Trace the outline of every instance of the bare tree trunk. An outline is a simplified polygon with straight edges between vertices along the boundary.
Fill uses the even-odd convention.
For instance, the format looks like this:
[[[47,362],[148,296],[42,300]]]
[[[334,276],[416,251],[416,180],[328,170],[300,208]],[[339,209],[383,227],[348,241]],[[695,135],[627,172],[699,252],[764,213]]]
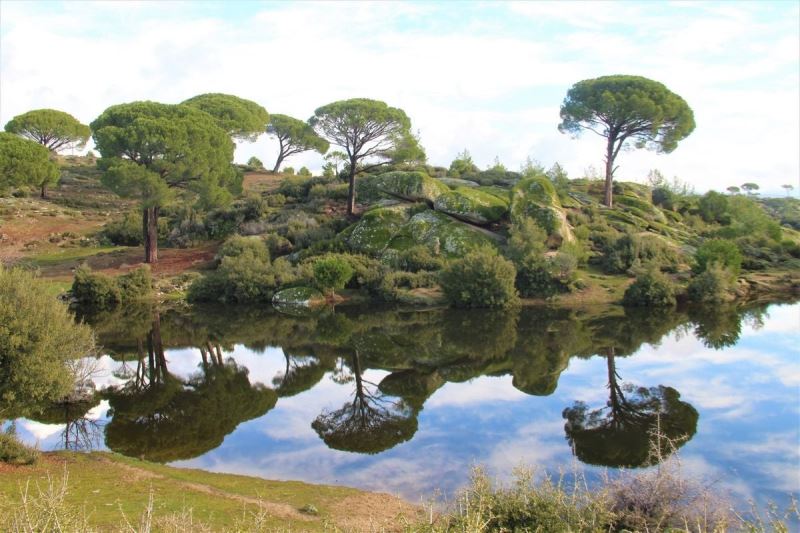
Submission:
[[[279,153],[278,157],[272,171],[273,174],[278,172],[279,169],[281,164],[284,159],[283,153]]]
[[[42,183],[41,186],[40,196],[42,199],[46,199],[48,197],[47,194],[47,183]]]
[[[609,136],[607,143],[606,166],[604,197],[604,204],[609,208],[613,207],[613,176],[614,168],[613,170],[614,154],[614,143],[615,139]]]
[[[158,249],[157,245],[158,235],[158,219],[159,207],[144,208],[143,215],[144,247],[145,249],[145,263],[157,263],[158,259]]]
[[[355,210],[355,198],[356,194],[355,187],[356,163],[355,158],[350,157],[349,183],[348,200],[347,209],[347,213],[350,217],[354,214]]]

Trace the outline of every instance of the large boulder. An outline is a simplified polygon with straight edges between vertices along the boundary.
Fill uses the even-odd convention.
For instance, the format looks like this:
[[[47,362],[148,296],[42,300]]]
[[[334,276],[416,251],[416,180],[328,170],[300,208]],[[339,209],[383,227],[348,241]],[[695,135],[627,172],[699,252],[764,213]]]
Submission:
[[[494,244],[495,240],[487,232],[458,221],[445,214],[430,210],[415,214],[408,221],[389,243],[388,249],[402,250],[414,245],[425,245],[447,257],[462,257],[466,252],[481,246]]]
[[[364,213],[360,221],[351,227],[346,238],[348,245],[355,251],[375,256],[380,254],[384,251],[391,240],[400,230],[410,217],[410,210],[413,204],[399,204],[371,209]]]
[[[449,191],[448,186],[436,179],[430,177],[425,173],[417,171],[393,171],[381,174],[374,178],[373,185],[380,191],[389,195],[413,202],[423,201],[432,206],[437,197]]]
[[[438,211],[444,212],[462,220],[476,224],[483,225],[500,220],[508,211],[509,203],[497,196],[480,190],[466,187],[460,187],[440,195],[434,202],[434,208]]]
[[[438,180],[443,183],[449,187],[454,189],[460,187],[478,187],[479,185],[477,182],[469,180],[457,178],[453,178],[443,177]]]
[[[574,238],[571,228],[567,220],[565,211],[561,205],[557,194],[550,180],[544,177],[533,177],[520,181],[511,191],[511,215],[512,221],[525,217],[531,217],[547,232],[552,244],[559,245],[562,241],[571,242]]]

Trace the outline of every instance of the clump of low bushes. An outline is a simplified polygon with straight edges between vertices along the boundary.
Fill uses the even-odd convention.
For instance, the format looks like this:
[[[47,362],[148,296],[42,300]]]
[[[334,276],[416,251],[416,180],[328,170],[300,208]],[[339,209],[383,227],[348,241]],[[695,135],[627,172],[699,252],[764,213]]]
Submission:
[[[676,302],[674,289],[672,284],[668,278],[656,270],[652,269],[639,275],[634,282],[626,290],[623,297],[623,303],[626,306],[639,307],[666,307],[675,305]]]
[[[441,286],[445,296],[452,305],[458,307],[506,307],[518,303],[517,291],[515,287],[516,269],[511,261],[502,257],[494,250],[490,248],[480,248],[468,253],[462,258],[451,261],[443,270],[440,277]]]
[[[149,265],[143,265],[115,278],[101,273],[94,272],[85,264],[76,269],[71,290],[72,296],[82,305],[97,308],[108,308],[123,303],[144,299],[152,296],[153,288],[153,280]]]

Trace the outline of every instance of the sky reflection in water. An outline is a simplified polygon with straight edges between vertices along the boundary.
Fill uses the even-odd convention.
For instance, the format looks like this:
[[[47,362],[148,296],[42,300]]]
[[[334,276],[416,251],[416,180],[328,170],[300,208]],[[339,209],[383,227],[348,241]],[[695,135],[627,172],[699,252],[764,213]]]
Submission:
[[[610,314],[523,311],[494,320],[482,315],[436,311],[409,313],[338,310],[334,317],[315,318],[251,315],[232,319],[224,313],[186,317],[169,311],[159,314],[167,373],[184,396],[174,401],[199,410],[188,418],[162,416],[158,423],[196,424],[189,432],[166,429],[178,441],[197,439],[202,443],[155,443],[164,435],[135,425],[148,416],[140,401],[103,400],[86,415],[106,426],[95,445],[184,466],[282,479],[341,484],[396,493],[415,501],[440,490],[450,493],[466,482],[471,464],[482,464],[503,478],[518,464],[539,465],[551,470],[574,467],[575,459],[565,433],[564,409],[584,401],[587,411],[609,417],[609,376],[613,369],[624,398],[631,399],[633,391],[624,392],[624,383],[633,383],[648,395],[661,385],[681,394],[673,403],[680,424],[691,425],[697,413],[696,432],[678,452],[685,472],[702,477],[742,500],[788,502],[788,493],[800,494],[800,304],[776,305],[744,317],[733,311],[709,319],[708,312],[645,317],[616,310]],[[123,384],[110,372],[119,370],[124,352],[130,366],[137,339],[148,339],[153,310],[144,310],[137,319],[94,318],[101,342],[115,358],[104,356],[98,386]],[[64,447],[63,426],[24,419],[17,427],[23,439],[48,449]],[[201,339],[215,339],[206,352],[219,345],[223,360],[233,359],[237,365],[221,371],[225,380],[202,373],[201,349],[188,347]],[[381,438],[361,440],[352,413],[361,389],[368,417],[383,416]],[[231,394],[232,402],[247,403],[250,412],[220,423],[231,405],[215,400],[219,394]],[[116,413],[128,411],[132,426],[124,427],[107,416],[113,403]],[[288,359],[299,376],[297,384],[282,382]],[[621,452],[607,464],[637,460]],[[197,421],[209,412],[218,412],[213,423]],[[342,415],[353,427],[341,435]],[[591,479],[604,467],[586,466]],[[152,395],[144,397],[150,405],[161,400]]]

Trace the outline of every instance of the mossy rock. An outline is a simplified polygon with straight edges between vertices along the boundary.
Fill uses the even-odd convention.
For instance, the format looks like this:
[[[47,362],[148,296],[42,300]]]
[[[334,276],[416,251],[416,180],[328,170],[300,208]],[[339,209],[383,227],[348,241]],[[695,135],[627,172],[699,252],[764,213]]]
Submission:
[[[633,213],[634,214],[643,218],[649,218],[654,221],[662,223],[667,223],[665,215],[655,206],[652,203],[630,194],[622,194],[614,196],[614,202],[616,207],[620,207]]]
[[[569,242],[573,241],[574,237],[565,212],[561,205],[557,194],[550,180],[544,177],[535,177],[522,180],[511,190],[511,215],[512,221],[525,217],[531,217],[547,232],[552,244],[557,245],[564,241]]]
[[[504,201],[496,196],[483,191],[465,187],[461,187],[441,195],[436,200],[434,204],[435,209],[471,223],[483,225],[500,220],[508,211],[508,201]]]
[[[449,191],[449,187],[439,180],[430,177],[425,173],[417,171],[393,171],[378,175],[374,180],[374,184],[377,189],[389,195],[411,201],[424,201],[430,205],[441,195]]]
[[[478,183],[473,181],[457,178],[438,178],[440,182],[441,182],[449,187],[454,189],[460,187],[479,187]]]
[[[325,302],[324,297],[320,291],[311,287],[299,286],[301,287],[293,287],[281,290],[274,294],[272,299],[272,303],[277,306],[299,306],[308,307],[312,305]]]
[[[446,257],[460,257],[472,249],[487,245],[493,245],[495,241],[480,230],[458,221],[442,213],[429,210],[415,215],[404,225],[402,229],[390,242],[388,248],[398,250],[407,249],[409,243],[426,245],[432,249],[438,249],[440,253]]]
[[[498,198],[508,205],[510,205],[511,199],[511,189],[494,185],[489,186],[480,186],[478,190],[494,196]]]
[[[371,209],[364,213],[360,221],[346,230],[346,243],[355,251],[372,255],[378,255],[385,250],[390,241],[410,218],[410,210],[414,204],[399,204]]]

